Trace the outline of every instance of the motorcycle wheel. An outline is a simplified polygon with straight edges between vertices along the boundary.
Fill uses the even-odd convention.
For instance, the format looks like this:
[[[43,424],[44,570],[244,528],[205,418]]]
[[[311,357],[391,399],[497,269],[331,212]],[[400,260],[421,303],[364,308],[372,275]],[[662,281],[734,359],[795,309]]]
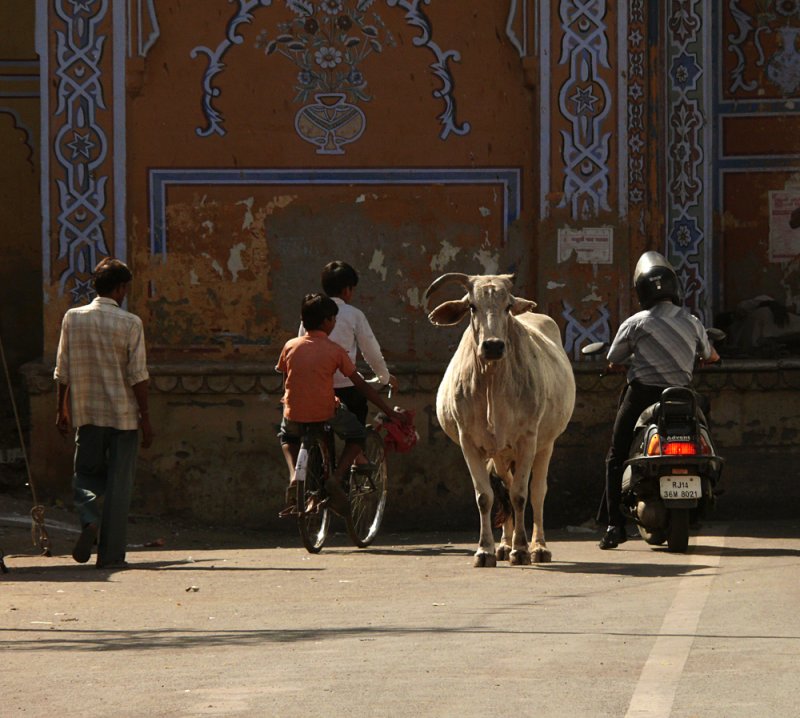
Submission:
[[[661,545],[666,541],[667,537],[666,532],[662,529],[655,529],[651,531],[641,525],[637,525],[638,530],[641,537],[644,541],[650,545]]]
[[[667,531],[667,544],[669,552],[685,552],[688,546],[690,509],[670,509],[669,516],[669,523]]]

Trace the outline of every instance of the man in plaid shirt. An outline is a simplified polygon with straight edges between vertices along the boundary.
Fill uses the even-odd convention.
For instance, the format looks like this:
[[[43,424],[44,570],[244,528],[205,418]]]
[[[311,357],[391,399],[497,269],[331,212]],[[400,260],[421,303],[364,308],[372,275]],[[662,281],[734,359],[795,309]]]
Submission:
[[[79,512],[82,530],[72,554],[77,563],[88,562],[99,531],[96,567],[101,568],[124,568],[127,537],[127,523],[138,449],[138,429],[143,430],[142,448],[150,447],[153,437],[148,408],[148,375],[143,328],[140,318],[120,308],[133,275],[124,263],[107,257],[95,267],[93,284],[98,296],[88,305],[70,309],[63,318],[54,377],[58,386],[57,427],[65,437],[72,426],[76,427],[73,487],[75,505]],[[102,518],[98,503],[103,496]]]

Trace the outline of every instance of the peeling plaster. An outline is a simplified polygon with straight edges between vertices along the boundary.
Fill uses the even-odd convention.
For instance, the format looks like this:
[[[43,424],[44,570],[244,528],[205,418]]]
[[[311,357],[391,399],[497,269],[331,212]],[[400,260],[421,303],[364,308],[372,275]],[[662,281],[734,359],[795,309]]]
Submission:
[[[275,209],[283,209],[297,199],[297,195],[282,195],[272,198],[274,199],[266,204],[266,215],[272,215]]]
[[[220,277],[224,277],[224,271],[222,267],[216,259],[213,259],[211,265],[214,270],[218,273]],[[204,252],[202,256],[208,259],[212,259],[210,255]]]
[[[491,211],[489,208],[481,206],[479,209],[480,214],[484,217],[488,217],[491,213]]]
[[[593,283],[590,287],[590,293],[581,299],[582,302],[597,302],[602,301],[602,297],[597,294],[597,285]]]
[[[231,248],[228,263],[228,268],[232,276],[233,282],[237,281],[239,272],[245,269],[245,267],[242,261],[242,251],[246,248],[246,244],[240,243]]]
[[[400,324],[401,320],[399,318],[393,317],[389,317],[389,320],[394,323],[399,324]]]
[[[484,274],[498,274],[499,262],[499,256],[487,249],[482,249],[472,255],[482,266],[484,270]]]
[[[214,231],[214,224],[211,220],[207,220],[203,222],[201,226],[206,229],[206,234],[212,234]]]
[[[376,249],[373,254],[369,267],[370,270],[374,271],[381,276],[382,280],[385,281],[387,274],[387,269],[384,263],[385,259],[384,253],[380,250]]]
[[[547,284],[547,289],[550,290],[559,289],[565,287],[566,285],[565,283],[561,283],[550,280]]]
[[[420,297],[419,287],[413,287],[407,291],[408,303],[411,307],[420,308],[423,306]]]
[[[432,257],[430,265],[432,270],[443,270],[449,262],[453,261],[461,250],[461,248],[451,245],[447,240],[443,240],[441,244],[441,250]]]
[[[235,203],[238,205],[244,205],[246,208],[243,219],[242,228],[244,230],[250,229],[254,222],[254,217],[252,211],[254,200],[253,196]]]
[[[190,284],[193,285],[199,285],[200,281],[198,276],[194,269],[190,269],[189,278],[190,276]]]

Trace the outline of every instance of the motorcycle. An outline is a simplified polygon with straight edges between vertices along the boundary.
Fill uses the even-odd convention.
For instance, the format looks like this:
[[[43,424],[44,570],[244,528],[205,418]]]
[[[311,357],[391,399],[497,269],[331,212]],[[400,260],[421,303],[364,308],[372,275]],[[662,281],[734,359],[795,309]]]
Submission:
[[[638,418],[622,480],[622,513],[635,522],[642,538],[650,545],[659,546],[666,542],[669,552],[685,552],[688,546],[690,526],[696,516],[706,516],[714,510],[724,460],[716,452],[709,430],[707,401],[689,388],[675,386],[664,389],[658,402],[646,408]],[[583,347],[582,353],[586,355],[598,354],[606,348],[606,343],[598,342]],[[720,330],[708,329],[711,341],[719,342],[726,336]]]

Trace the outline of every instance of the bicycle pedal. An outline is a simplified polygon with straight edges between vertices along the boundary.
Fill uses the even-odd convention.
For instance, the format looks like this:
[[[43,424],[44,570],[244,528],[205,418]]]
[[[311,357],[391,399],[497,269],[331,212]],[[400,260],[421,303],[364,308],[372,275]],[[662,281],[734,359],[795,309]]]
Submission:
[[[326,506],[328,499],[319,499],[316,497],[311,497],[307,502],[304,514],[305,513],[308,514],[313,513],[317,513]]]

